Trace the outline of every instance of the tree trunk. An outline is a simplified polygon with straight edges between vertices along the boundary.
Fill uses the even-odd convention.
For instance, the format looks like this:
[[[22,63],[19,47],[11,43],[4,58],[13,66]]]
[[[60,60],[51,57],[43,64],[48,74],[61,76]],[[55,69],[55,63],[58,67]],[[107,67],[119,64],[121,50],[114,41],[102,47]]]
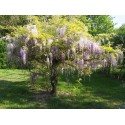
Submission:
[[[57,64],[58,61],[57,60],[53,60],[53,62],[51,68],[51,84],[52,88],[51,93],[52,95],[56,95],[57,90],[56,92],[56,86],[58,82],[58,75],[57,66],[58,62]]]

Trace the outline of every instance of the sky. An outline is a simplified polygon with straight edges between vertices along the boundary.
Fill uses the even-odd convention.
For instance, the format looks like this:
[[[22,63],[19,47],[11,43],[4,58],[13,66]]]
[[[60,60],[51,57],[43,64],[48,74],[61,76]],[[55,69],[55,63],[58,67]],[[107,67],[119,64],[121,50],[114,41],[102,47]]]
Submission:
[[[123,25],[121,24],[125,24],[125,15],[111,15],[113,18],[114,16],[113,21],[113,22],[118,24],[115,25],[115,28],[119,28],[119,27]]]

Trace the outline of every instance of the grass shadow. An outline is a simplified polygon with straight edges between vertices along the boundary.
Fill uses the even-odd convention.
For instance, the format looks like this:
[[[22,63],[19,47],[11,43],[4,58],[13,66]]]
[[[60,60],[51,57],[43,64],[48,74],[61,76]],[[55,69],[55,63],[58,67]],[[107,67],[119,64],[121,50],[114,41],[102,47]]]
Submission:
[[[91,78],[90,81],[87,79],[85,81],[83,77],[79,84],[78,81],[78,76],[74,75],[70,77],[70,83],[66,83],[66,81],[65,76],[61,75],[61,80],[60,78],[59,83],[57,86],[58,93],[57,96],[51,96],[45,89],[43,84],[43,86],[41,85],[45,82],[41,77],[41,79],[37,85],[33,88],[27,81],[22,81],[17,79],[12,79],[0,80],[0,108],[4,108],[15,109],[19,108],[20,109],[72,109],[106,109],[119,108],[125,101],[125,88],[121,86],[122,82],[109,78],[102,74],[94,73]],[[16,73],[21,77],[24,76],[19,73]],[[15,77],[16,78],[16,74]]]
[[[72,96],[72,94],[68,97],[70,101],[70,97],[71,98],[74,98],[71,100],[75,100],[67,104],[66,99],[63,98],[63,101],[60,101],[62,100],[60,96],[60,99],[58,97],[59,102],[57,101],[58,103],[61,102],[65,103],[70,106],[65,106],[70,108],[71,107],[75,108],[74,104],[76,103],[78,105],[75,107],[80,108],[92,108],[97,109],[104,108],[108,109],[107,108],[113,109],[114,108],[120,108],[121,106],[121,105],[125,104],[125,87],[122,86],[122,81],[121,81],[107,77],[103,74],[98,73],[94,73],[91,77],[90,82],[89,79],[84,80],[84,78],[79,82],[81,83],[80,86],[77,82],[78,76],[70,77],[69,76],[70,82],[70,86],[71,88],[76,87],[76,91],[78,91],[80,92],[76,95],[78,96]],[[65,81],[65,77],[63,75],[62,77],[62,81]],[[75,102],[76,99],[77,101]],[[70,89],[69,91],[71,91]]]
[[[14,82],[10,81],[0,80],[0,108],[11,108],[9,109],[14,108],[12,109],[19,108],[33,108],[37,107],[37,104],[33,98],[33,94],[34,94],[29,88],[28,84],[24,81],[18,82]]]

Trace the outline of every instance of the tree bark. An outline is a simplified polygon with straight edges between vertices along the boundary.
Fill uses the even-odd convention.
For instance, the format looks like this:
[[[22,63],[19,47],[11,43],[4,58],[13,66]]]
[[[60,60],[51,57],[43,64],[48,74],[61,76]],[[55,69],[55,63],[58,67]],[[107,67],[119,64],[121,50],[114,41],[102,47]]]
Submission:
[[[52,95],[56,95],[57,91],[56,90],[56,86],[58,82],[58,73],[57,68],[58,64],[58,60],[53,60],[53,62],[51,68],[51,84],[52,88],[51,93]]]

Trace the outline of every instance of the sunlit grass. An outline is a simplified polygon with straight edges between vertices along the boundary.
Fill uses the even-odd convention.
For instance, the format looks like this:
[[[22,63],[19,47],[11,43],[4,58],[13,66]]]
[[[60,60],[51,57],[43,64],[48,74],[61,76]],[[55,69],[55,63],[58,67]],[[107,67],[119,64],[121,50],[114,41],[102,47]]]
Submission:
[[[50,96],[46,91],[45,82],[41,77],[33,87],[29,82],[29,72],[25,70],[8,70],[4,69],[3,71],[1,68],[0,73],[0,108],[28,108],[32,109],[41,108],[69,108],[67,109],[74,108],[81,108],[85,109],[87,108],[92,109],[96,109],[119,108],[123,105],[125,104],[125,92],[124,81],[120,81],[106,76],[103,74],[98,73],[94,73],[89,81],[87,77],[86,80],[82,79],[79,84],[77,81],[77,77],[76,75],[69,78],[70,79],[70,83],[66,83],[65,77],[62,74],[57,87],[57,96]]]

